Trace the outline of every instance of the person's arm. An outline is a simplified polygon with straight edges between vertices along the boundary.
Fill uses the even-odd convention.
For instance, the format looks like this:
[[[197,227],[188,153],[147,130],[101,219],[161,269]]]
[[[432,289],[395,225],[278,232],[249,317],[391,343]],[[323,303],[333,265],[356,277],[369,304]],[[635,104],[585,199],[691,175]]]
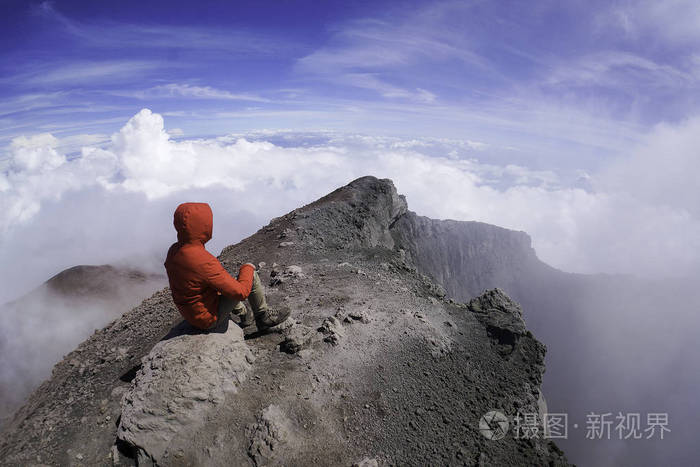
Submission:
[[[207,263],[205,267],[205,279],[210,286],[221,293],[235,300],[246,300],[251,291],[253,280],[253,275],[256,267],[250,263],[242,265],[239,271],[238,279],[233,278],[224,268],[218,260],[212,256],[212,260]]]

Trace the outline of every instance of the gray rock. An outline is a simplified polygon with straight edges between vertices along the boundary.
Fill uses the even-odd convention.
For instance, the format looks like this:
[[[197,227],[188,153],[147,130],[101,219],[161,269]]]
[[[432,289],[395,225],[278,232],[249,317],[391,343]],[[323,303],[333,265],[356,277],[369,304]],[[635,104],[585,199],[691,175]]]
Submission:
[[[334,345],[337,345],[344,334],[344,332],[341,321],[337,318],[333,316],[334,317],[329,317],[324,320],[321,326],[318,330],[325,335],[324,341],[328,342]]]
[[[306,275],[302,272],[302,268],[300,266],[296,265],[292,265],[285,268],[285,269],[282,275],[285,277],[289,278],[298,279],[302,279],[306,277]]]
[[[474,221],[434,220],[409,212],[392,224],[391,231],[396,246],[404,251],[404,258],[405,267],[416,266],[419,271],[431,277],[439,287],[432,292],[438,296],[446,290],[455,299],[466,301],[495,286],[501,287],[510,292],[527,279],[528,275],[535,274],[541,269],[542,263],[538,260],[532,247],[530,237],[525,233]]]
[[[175,331],[183,333],[159,342],[144,359],[130,389],[123,397],[121,405],[121,418],[117,434],[117,439],[137,448],[140,466],[147,458],[158,464],[173,450],[181,447],[173,442],[191,437],[206,423],[207,415],[225,400],[226,395],[237,392],[237,387],[244,380],[254,358],[243,338],[243,333],[240,327],[226,323],[226,328],[207,333],[195,331],[182,324]]]
[[[292,265],[285,268],[285,274],[294,276],[298,276],[302,274],[302,269],[300,266],[296,265]]]
[[[499,345],[505,346],[507,352],[512,350],[520,337],[526,334],[527,330],[522,315],[522,310],[520,306],[509,298],[503,291],[497,288],[486,292],[478,297],[474,298],[467,304],[467,308],[478,316],[480,320],[484,323],[489,334]]]
[[[248,453],[256,466],[261,465],[268,465],[283,464],[284,458],[283,447],[290,441],[291,435],[291,423],[278,406],[274,405],[270,405],[259,414],[258,419],[254,424],[248,427],[246,431],[249,440]]]
[[[119,451],[116,445],[113,445],[110,452],[110,456],[112,460],[112,465],[116,466],[120,465],[120,458]]]
[[[407,212],[407,204],[404,196],[398,194],[391,180],[382,180],[369,176],[357,179],[316,202],[323,209],[307,209],[308,217],[297,221],[304,233],[305,240],[314,246],[321,246],[335,248],[345,248],[355,246],[369,247],[382,246],[393,248],[394,242],[389,229],[393,222]],[[348,224],[353,228],[347,229]]]
[[[286,330],[285,331],[285,339],[280,346],[282,351],[289,353],[296,353],[307,347],[310,343],[314,334],[313,330],[306,326],[299,324],[295,324]]]
[[[271,278],[269,282],[269,286],[273,287],[278,286],[284,283],[284,279],[280,276],[278,275],[271,277]]]
[[[365,324],[370,322],[371,321],[371,317],[370,316],[366,310],[352,310],[348,312],[348,316],[351,320],[358,321]]]
[[[378,464],[379,465],[377,460],[373,458],[366,457],[361,460],[361,461],[354,463],[353,462],[353,467],[378,467]]]

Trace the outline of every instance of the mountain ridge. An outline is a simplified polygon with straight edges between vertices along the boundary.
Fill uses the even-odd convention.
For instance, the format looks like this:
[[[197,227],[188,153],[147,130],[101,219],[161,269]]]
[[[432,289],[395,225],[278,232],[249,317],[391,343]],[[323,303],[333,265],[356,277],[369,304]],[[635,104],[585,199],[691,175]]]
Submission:
[[[566,459],[551,441],[515,439],[511,433],[501,441],[488,440],[479,432],[478,419],[495,406],[510,414],[518,409],[539,412],[545,348],[523,326],[520,308],[498,289],[472,303],[462,305],[446,297],[444,289],[415,268],[411,255],[396,246],[398,221],[408,212],[405,199],[399,196],[390,181],[365,176],[315,202],[277,218],[251,236],[222,250],[219,260],[232,273],[238,264],[252,260],[258,265],[272,304],[285,303],[295,309],[292,324],[274,334],[242,336],[233,323],[223,333],[253,352],[244,370],[226,370],[239,379],[237,388],[220,397],[205,397],[207,415],[193,439],[177,437],[156,450],[145,437],[134,439],[118,438],[128,424],[125,414],[135,394],[155,381],[149,369],[163,344],[202,351],[200,334],[185,330],[166,287],[88,339],[56,366],[52,379],[42,384],[3,432],[0,450],[5,464],[28,462],[68,465],[198,464],[303,465],[311,462],[326,465],[348,465],[365,461],[389,465],[434,462],[467,465],[519,465],[522,460],[566,466]],[[477,303],[492,303],[483,309]]]

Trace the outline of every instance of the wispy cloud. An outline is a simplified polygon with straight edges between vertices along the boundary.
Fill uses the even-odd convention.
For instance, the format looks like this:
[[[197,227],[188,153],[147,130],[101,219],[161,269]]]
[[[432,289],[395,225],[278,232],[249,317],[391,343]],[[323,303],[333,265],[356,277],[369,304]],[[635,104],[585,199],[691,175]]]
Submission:
[[[67,94],[64,90],[48,93],[30,93],[17,95],[4,99],[0,103],[0,116],[4,116],[20,112],[25,112],[41,108],[52,106],[59,102]]]
[[[115,92],[115,94],[143,99],[164,98],[182,98],[203,99],[226,100],[261,102],[269,102],[271,100],[254,94],[242,93],[233,93],[229,91],[215,88],[208,86],[201,86],[171,83],[172,84],[160,85],[141,91],[119,92]]]
[[[80,47],[109,49],[120,51],[126,48],[143,50],[154,49],[181,50],[179,51],[196,50],[199,54],[224,51],[231,56],[239,54],[261,56],[284,54],[298,47],[292,41],[279,41],[272,36],[240,28],[202,27],[153,24],[149,25],[120,23],[103,20],[98,22],[84,23],[68,17],[56,9],[52,2],[44,1],[35,10],[47,19],[61,26],[64,32],[80,40]]]
[[[583,56],[562,64],[551,74],[547,80],[549,84],[565,86],[600,86],[622,88],[632,85],[636,87],[654,87],[674,89],[685,88],[692,85],[696,85],[698,81],[697,77],[692,74],[666,64],[660,64],[635,54],[618,51],[604,51]]]
[[[353,70],[396,65],[408,65],[421,61],[457,60],[471,66],[486,70],[490,68],[489,61],[474,51],[470,46],[468,38],[463,31],[456,31],[449,27],[446,20],[453,11],[445,8],[445,3],[433,3],[414,10],[405,10],[396,14],[389,19],[368,19],[352,21],[337,26],[334,30],[329,44],[302,58],[298,63],[301,67],[319,72],[328,66],[332,66],[346,70]],[[464,4],[457,9],[463,10]]]
[[[422,103],[433,103],[436,99],[436,94],[421,88],[416,88],[412,90],[399,87],[382,80],[373,74],[367,73],[347,73],[336,78],[337,82],[356,87],[375,91],[385,98],[399,98]]]
[[[115,60],[85,61],[81,60],[72,63],[58,62],[51,64],[32,65],[24,67],[27,69],[17,74],[3,78],[3,82],[22,87],[32,86],[59,87],[63,90],[72,86],[90,84],[103,86],[118,83],[122,84],[126,81],[135,81],[159,69],[178,67],[171,65],[167,65],[161,62],[142,60]]]
[[[610,6],[599,11],[596,20],[601,27],[612,27],[622,31],[626,39],[648,41],[648,46],[655,47],[673,45],[687,45],[700,43],[700,4],[694,0],[669,0],[663,1],[645,0],[630,2],[612,2]]]
[[[296,70],[303,75],[334,83],[376,91],[380,95],[387,98],[402,98],[429,104],[437,100],[437,93],[431,89],[433,80],[425,74],[425,66],[429,64],[459,62],[459,66],[476,69],[483,73],[489,73],[493,71],[486,59],[471,50],[463,36],[435,27],[436,22],[441,21],[442,9],[431,5],[415,11],[405,12],[389,21],[372,19],[353,21],[336,28],[328,44],[299,59],[296,64]],[[401,83],[406,81],[405,76],[411,76],[412,87]]]

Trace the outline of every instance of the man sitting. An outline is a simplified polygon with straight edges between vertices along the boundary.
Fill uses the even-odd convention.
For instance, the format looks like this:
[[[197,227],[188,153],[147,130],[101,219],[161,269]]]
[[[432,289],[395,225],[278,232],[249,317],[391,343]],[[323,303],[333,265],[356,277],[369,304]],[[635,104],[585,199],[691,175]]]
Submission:
[[[259,331],[263,331],[284,321],[290,314],[289,310],[276,310],[269,307],[266,301],[263,287],[253,264],[247,263],[240,267],[238,278],[233,278],[215,257],[205,249],[204,244],[212,238],[213,216],[210,206],[206,203],[183,203],[178,206],[174,214],[174,225],[177,232],[178,241],[170,247],[164,265],[166,269],[173,299],[184,319],[194,327],[205,330],[214,328],[232,312],[241,316],[241,327],[251,325],[254,320]],[[252,312],[246,312],[246,308],[242,301],[248,299]]]

